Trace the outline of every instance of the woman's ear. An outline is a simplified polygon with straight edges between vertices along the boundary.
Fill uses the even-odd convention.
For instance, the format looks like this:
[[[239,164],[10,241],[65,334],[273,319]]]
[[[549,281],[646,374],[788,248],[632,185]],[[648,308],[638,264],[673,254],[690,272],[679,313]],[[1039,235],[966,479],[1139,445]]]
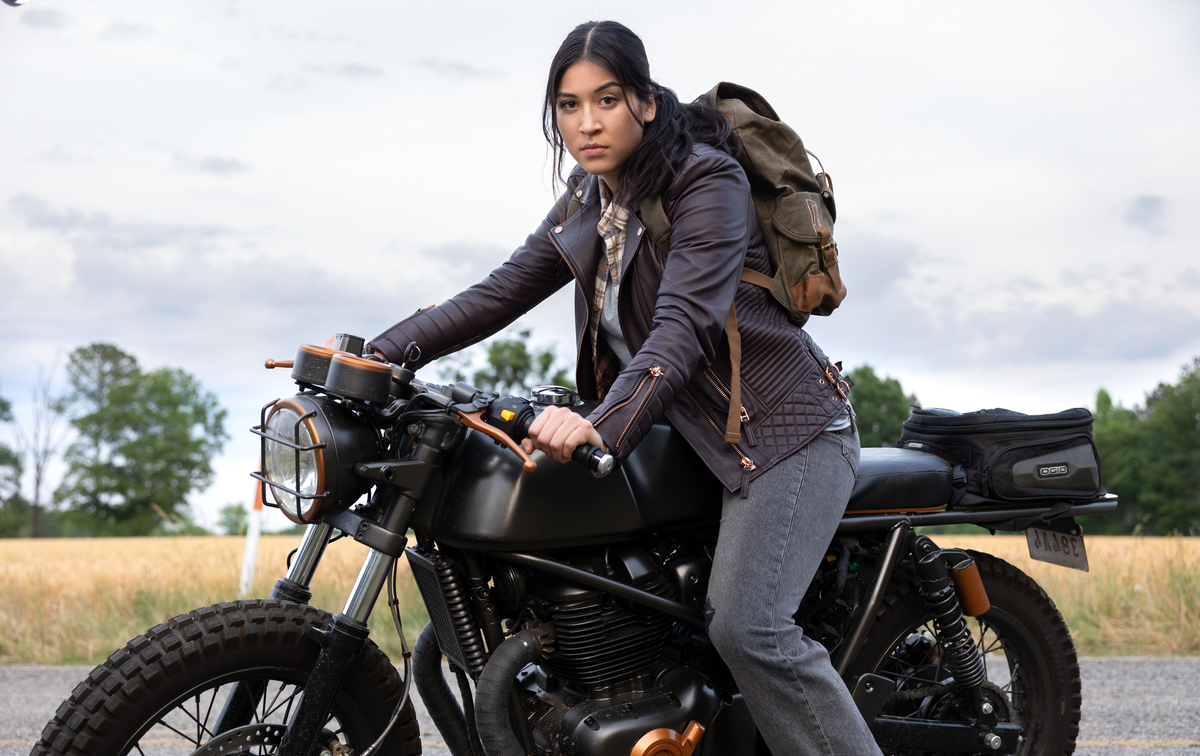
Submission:
[[[644,126],[650,124],[653,120],[656,114],[656,100],[654,95],[652,92],[647,99],[644,109],[642,121]]]

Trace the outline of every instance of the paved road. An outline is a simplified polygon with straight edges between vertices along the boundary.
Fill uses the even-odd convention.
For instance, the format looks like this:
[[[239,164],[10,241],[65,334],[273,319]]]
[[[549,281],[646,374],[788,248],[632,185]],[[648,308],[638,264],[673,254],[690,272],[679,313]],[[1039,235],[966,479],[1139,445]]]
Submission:
[[[1091,658],[1081,661],[1084,701],[1081,738],[1076,753],[1081,756],[1200,756],[1200,658],[1167,659]],[[86,667],[46,667],[17,665],[0,667],[0,756],[27,756],[36,737],[59,704],[90,669]],[[426,756],[450,756],[417,700],[418,714],[422,722]]]

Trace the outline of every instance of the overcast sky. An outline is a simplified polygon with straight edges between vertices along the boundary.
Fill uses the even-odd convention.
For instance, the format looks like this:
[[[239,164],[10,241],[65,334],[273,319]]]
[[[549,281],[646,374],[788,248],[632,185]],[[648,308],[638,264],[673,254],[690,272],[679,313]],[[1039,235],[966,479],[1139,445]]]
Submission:
[[[646,41],[654,77],[689,100],[723,79],[757,88],[798,131],[835,179],[842,268],[850,296],[833,318],[812,320],[808,328],[833,358],[895,376],[926,405],[969,410],[998,405],[1036,413],[1092,404],[1101,385],[1129,405],[1200,352],[1200,147],[1200,4],[1190,2],[704,3],[590,2],[560,3],[242,2],[126,0],[30,0],[24,8],[0,7],[0,389],[24,418],[37,364],[49,366],[79,345],[108,340],[135,354],[145,367],[178,366],[195,374],[228,407],[230,434],[213,488],[194,499],[200,520],[212,525],[220,505],[248,498],[257,447],[247,430],[264,402],[293,390],[285,373],[262,370],[264,357],[291,358],[296,346],[341,330],[370,337],[419,306],[442,301],[504,260],[535,226],[553,200],[539,113],[548,63],[564,35],[578,22],[609,17],[626,23]],[[572,349],[569,289],[523,318],[538,344],[556,343],[565,361]]]

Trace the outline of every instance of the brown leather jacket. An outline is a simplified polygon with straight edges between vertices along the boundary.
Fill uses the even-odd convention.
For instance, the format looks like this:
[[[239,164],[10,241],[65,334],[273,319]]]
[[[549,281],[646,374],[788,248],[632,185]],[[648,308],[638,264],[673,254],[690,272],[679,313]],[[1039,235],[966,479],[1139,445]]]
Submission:
[[[826,374],[829,361],[804,330],[787,322],[786,314],[765,289],[739,281],[742,267],[772,274],[745,172],[734,159],[707,145],[698,145],[662,198],[672,227],[669,255],[649,241],[635,203],[627,226],[618,307],[620,325],[633,359],[620,374],[590,418],[611,452],[624,460],[656,420],[663,416],[679,431],[729,490],[745,492],[749,481],[814,438],[845,406]],[[481,282],[436,307],[420,311],[371,340],[376,351],[396,363],[409,342],[416,341],[423,351],[421,365],[495,334],[564,285],[576,282],[577,384],[581,397],[595,399],[597,392],[591,345],[586,342],[595,277],[601,246],[597,225],[601,214],[597,178],[578,171],[569,178],[567,191],[538,228],[512,256]],[[736,446],[724,442],[731,370],[728,344],[723,332],[731,301],[735,303],[741,343],[742,439]],[[562,221],[571,195],[583,203],[580,212]]]

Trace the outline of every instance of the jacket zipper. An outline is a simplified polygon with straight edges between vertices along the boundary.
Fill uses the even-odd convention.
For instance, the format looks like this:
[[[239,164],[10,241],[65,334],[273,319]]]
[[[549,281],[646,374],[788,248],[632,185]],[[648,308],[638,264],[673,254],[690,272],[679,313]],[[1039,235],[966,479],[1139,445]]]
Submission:
[[[756,469],[756,463],[736,444],[729,444],[739,456],[742,468],[741,487],[740,494],[741,498],[748,498],[749,473]],[[724,436],[723,432],[706,410],[701,402],[685,387],[684,391],[704,417],[719,435]]]
[[[633,402],[647,385],[649,382],[649,389],[643,397],[618,437],[613,449],[614,453],[620,446],[634,422],[639,415],[657,380],[664,374],[664,370],[658,366],[651,366],[639,381],[633,393],[626,399],[615,405],[593,423],[593,427],[597,427],[615,412]]]
[[[638,312],[647,334],[650,334],[651,329],[645,315],[640,296],[637,290],[636,283],[632,283],[633,289],[633,295]]]
[[[726,401],[731,400],[731,391],[725,387],[724,383],[710,366],[703,373]],[[742,425],[742,429],[747,438],[748,443],[752,447],[756,447],[756,441],[749,426],[750,417],[744,403],[739,403],[740,418]]]

